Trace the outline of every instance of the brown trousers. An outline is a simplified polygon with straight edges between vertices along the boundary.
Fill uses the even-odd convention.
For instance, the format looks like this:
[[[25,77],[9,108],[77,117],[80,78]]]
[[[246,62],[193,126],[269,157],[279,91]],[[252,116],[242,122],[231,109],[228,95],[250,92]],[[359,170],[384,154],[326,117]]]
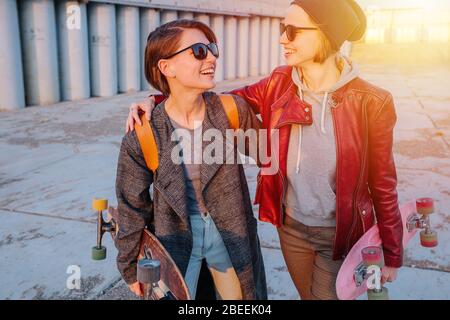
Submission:
[[[335,233],[335,227],[309,227],[290,217],[285,215],[284,225],[277,229],[279,234],[281,249],[289,272],[302,300],[337,300],[336,289],[335,283],[338,272],[343,260],[332,260],[333,244]]]

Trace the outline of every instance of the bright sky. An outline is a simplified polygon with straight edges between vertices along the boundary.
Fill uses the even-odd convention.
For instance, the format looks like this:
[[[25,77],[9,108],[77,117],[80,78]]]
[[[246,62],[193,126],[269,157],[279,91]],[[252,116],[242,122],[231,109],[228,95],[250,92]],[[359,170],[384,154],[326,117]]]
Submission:
[[[361,6],[374,5],[381,7],[390,8],[404,7],[415,8],[419,7],[438,8],[445,8],[450,9],[450,0],[356,0]]]

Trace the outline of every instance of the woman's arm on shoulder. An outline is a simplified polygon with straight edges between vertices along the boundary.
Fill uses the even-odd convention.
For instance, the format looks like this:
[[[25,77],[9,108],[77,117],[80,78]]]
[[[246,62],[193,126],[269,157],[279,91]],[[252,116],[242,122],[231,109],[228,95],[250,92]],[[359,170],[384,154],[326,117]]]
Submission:
[[[270,76],[255,83],[241,88],[235,89],[227,93],[237,95],[243,98],[253,110],[255,114],[261,114],[261,108],[263,104],[265,96],[265,92],[268,84],[270,80]]]
[[[245,142],[237,146],[240,152],[252,158],[257,161],[258,157],[259,137],[259,132],[262,126],[261,122],[247,102],[241,96],[233,95],[237,106],[239,118],[239,126],[241,130],[240,134],[243,134],[238,141]]]

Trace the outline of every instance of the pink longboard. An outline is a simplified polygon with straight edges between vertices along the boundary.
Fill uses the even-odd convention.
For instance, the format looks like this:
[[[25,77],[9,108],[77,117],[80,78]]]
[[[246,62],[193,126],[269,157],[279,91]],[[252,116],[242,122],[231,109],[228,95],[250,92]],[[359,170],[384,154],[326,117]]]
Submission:
[[[359,279],[355,275],[355,271],[359,265],[363,262],[361,250],[370,246],[382,247],[382,242],[379,233],[378,225],[375,224],[361,237],[348,253],[339,271],[336,282],[337,297],[341,300],[353,300],[355,299],[367,291],[366,280]],[[404,248],[416,233],[418,229],[415,228],[409,232],[407,226],[408,218],[416,213],[416,202],[410,201],[400,207],[401,216],[403,224],[403,246]],[[361,283],[357,284],[358,279]]]

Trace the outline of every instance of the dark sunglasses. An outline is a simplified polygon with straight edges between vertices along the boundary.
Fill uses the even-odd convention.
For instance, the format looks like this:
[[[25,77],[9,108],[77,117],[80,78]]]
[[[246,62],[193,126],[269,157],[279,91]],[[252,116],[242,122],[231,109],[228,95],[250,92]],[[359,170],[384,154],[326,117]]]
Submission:
[[[286,32],[287,39],[290,41],[294,41],[296,37],[297,33],[301,32],[303,30],[316,30],[319,28],[313,27],[298,27],[291,25],[285,25],[284,23],[280,23],[280,36],[283,35],[284,32]]]
[[[211,43],[207,45],[202,43],[196,43],[169,56],[163,59],[169,59],[173,57],[178,54],[190,49],[192,49],[195,58],[199,60],[205,60],[208,54],[208,50],[212,53],[214,57],[218,58],[219,56],[219,51],[218,47],[216,43]]]

